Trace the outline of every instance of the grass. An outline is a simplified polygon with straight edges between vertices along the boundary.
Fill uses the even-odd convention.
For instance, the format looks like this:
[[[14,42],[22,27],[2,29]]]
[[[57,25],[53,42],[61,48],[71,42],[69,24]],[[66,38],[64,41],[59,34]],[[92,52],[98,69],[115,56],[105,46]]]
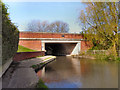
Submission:
[[[37,67],[37,65],[33,65],[30,67],[35,68]]]
[[[18,51],[16,52],[33,52],[37,50],[33,50],[20,45],[18,47]]]
[[[50,90],[48,88],[40,78],[37,84],[36,88],[43,88],[45,90]]]
[[[44,62],[42,63],[40,63],[40,65],[44,65],[46,63]]]
[[[41,65],[44,65],[46,63],[44,62],[36,65],[34,65],[30,66],[34,69],[37,68]]]
[[[42,56],[36,56],[39,57],[44,57]]]

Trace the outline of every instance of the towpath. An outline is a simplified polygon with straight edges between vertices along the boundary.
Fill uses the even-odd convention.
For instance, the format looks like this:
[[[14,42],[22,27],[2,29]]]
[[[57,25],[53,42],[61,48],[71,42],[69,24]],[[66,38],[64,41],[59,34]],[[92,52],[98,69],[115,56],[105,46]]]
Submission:
[[[2,82],[3,88],[34,88],[38,82],[39,79],[36,73],[35,74],[35,70],[30,66],[35,65],[36,65],[44,62],[52,60],[56,58],[55,56],[45,56],[43,57],[39,57],[25,60],[17,62],[13,62],[5,74],[2,79],[3,79]]]

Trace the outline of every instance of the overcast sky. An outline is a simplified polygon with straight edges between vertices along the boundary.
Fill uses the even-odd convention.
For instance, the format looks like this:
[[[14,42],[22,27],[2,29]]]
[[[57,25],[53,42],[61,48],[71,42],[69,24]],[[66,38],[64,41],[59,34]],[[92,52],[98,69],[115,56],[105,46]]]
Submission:
[[[86,5],[80,2],[5,2],[4,0],[4,3],[8,6],[9,10],[8,11],[10,14],[10,18],[14,24],[15,23],[17,25],[19,30],[21,31],[25,31],[27,30],[27,26],[28,22],[30,22],[32,20],[49,21],[48,22],[61,21],[65,22],[69,24],[70,31],[68,31],[72,33],[76,32],[80,32],[81,30],[81,26],[79,26],[78,22],[77,24],[77,19],[80,11],[84,9],[85,9]]]

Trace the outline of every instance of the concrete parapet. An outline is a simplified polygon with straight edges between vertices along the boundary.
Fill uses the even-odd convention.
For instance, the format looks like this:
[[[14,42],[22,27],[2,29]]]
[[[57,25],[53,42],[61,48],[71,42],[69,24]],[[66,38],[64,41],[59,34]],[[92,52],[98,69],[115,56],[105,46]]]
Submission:
[[[6,63],[4,65],[0,66],[0,68],[2,71],[2,73],[0,73],[0,77],[2,77],[2,76],[8,68],[12,62],[13,61],[11,57],[10,59],[8,59]]]

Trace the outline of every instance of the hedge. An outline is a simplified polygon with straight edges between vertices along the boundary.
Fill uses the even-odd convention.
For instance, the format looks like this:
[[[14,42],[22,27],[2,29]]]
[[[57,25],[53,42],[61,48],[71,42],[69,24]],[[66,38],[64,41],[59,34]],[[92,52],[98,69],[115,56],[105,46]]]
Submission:
[[[19,32],[17,28],[11,21],[9,17],[9,13],[7,11],[8,8],[6,7],[4,3],[2,3],[2,64],[5,64],[8,59],[14,56],[18,48],[19,36]]]

